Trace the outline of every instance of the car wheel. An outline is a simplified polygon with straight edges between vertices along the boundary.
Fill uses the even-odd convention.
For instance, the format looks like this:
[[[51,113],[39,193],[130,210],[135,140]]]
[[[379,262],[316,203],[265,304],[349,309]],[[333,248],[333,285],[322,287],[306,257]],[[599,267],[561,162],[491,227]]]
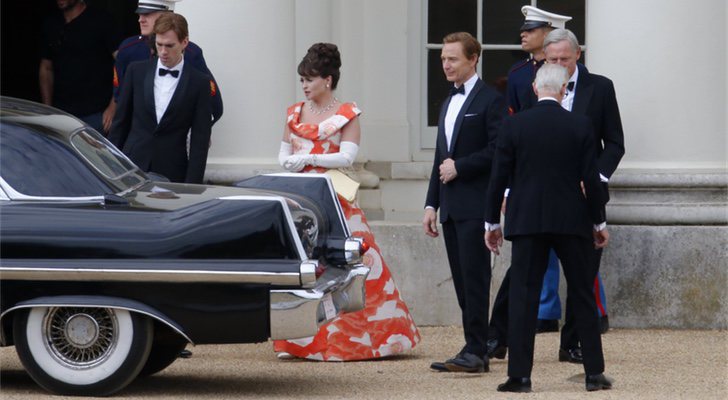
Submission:
[[[187,340],[183,338],[179,335],[163,328],[159,329],[155,329],[155,335],[149,356],[144,366],[139,374],[140,377],[150,376],[166,368],[174,362],[179,356],[182,350],[184,350],[187,344]]]
[[[40,386],[54,393],[69,395],[104,396],[109,395],[125,387],[136,377],[146,361],[150,351],[153,334],[153,325],[149,319],[141,315],[124,310],[108,308],[66,307],[36,307],[29,310],[20,310],[15,316],[13,330],[16,350],[22,363],[29,374]]]

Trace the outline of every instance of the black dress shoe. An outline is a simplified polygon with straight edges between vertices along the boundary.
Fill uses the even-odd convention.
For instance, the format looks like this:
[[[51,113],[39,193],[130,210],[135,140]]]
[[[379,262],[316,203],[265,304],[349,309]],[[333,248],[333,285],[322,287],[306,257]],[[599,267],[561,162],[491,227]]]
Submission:
[[[184,349],[182,350],[181,350],[178,356],[180,358],[187,359],[192,357],[192,353],[190,350]]]
[[[507,347],[499,342],[499,340],[495,339],[489,339],[486,344],[487,355],[489,359],[490,358],[504,359],[507,353]]]
[[[466,352],[446,361],[445,366],[449,372],[459,372],[480,373],[489,371],[489,365],[487,356],[483,357],[470,353]]]
[[[555,319],[538,319],[536,329],[536,333],[557,332],[559,331],[559,327],[558,323],[559,321]]]
[[[583,363],[583,358],[581,348],[577,348],[567,349],[559,348],[559,354],[558,358],[560,362],[567,362],[581,364]]]
[[[445,366],[445,362],[432,362],[430,366],[431,369],[438,372],[450,372]],[[465,348],[462,348],[456,355],[452,357],[452,359],[457,358],[461,356],[465,350]]]
[[[532,387],[530,378],[513,378],[509,377],[505,383],[498,385],[497,391],[502,392],[515,392],[524,393],[531,392]]]
[[[601,317],[600,316],[599,322],[600,330],[600,334],[605,334],[609,329],[609,322],[608,317],[609,316],[605,315]]]
[[[585,380],[586,382],[586,390],[589,391],[603,390],[607,390],[612,388],[612,381],[603,374],[598,374],[596,375],[587,375]]]

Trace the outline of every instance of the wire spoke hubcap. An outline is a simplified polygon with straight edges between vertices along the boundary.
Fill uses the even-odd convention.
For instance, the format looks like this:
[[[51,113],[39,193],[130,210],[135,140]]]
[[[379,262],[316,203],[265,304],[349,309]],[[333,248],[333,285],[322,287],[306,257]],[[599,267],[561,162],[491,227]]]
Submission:
[[[71,368],[82,369],[93,367],[103,362],[112,352],[117,342],[118,322],[113,310],[105,308],[58,307],[50,309],[44,319],[44,335],[51,354],[61,363]]]

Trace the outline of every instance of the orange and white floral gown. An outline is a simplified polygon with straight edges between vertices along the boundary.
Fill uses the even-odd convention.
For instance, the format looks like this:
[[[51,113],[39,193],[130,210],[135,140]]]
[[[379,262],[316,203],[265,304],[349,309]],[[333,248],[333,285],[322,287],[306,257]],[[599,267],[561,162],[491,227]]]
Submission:
[[[314,337],[274,342],[275,352],[287,352],[297,357],[325,361],[346,361],[372,359],[401,353],[414,347],[420,340],[419,332],[397,288],[390,272],[382,257],[363,212],[355,201],[351,203],[338,196],[353,236],[363,237],[371,247],[363,257],[363,263],[371,269],[366,281],[366,308],[357,312],[343,314],[321,327]],[[287,123],[291,133],[290,138],[294,154],[324,154],[338,152],[341,139],[341,128],[361,113],[354,102],[342,104],[334,115],[317,125],[300,123],[301,109],[305,103],[301,102],[289,107]],[[326,172],[325,168],[306,166],[302,172]]]

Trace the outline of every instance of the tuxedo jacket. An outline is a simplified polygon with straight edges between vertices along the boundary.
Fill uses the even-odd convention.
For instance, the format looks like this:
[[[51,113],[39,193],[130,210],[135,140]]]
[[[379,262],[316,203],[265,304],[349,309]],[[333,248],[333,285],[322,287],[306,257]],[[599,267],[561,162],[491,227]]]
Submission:
[[[625,152],[623,130],[614,87],[611,80],[603,76],[590,73],[584,65],[576,64],[579,71],[576,87],[576,91],[572,109],[573,113],[588,116],[591,120],[597,148],[597,164],[599,172],[610,179]],[[530,108],[538,101],[531,88],[527,103],[523,105],[522,110]]]
[[[211,107],[209,77],[186,64],[180,75],[178,84],[168,106],[158,124],[156,116],[154,92],[154,79],[157,72],[157,59],[130,64],[125,76],[121,93],[108,139],[120,149],[138,166],[143,170],[162,174],[173,182],[202,183],[206,166],[211,130]],[[191,130],[189,156],[187,152],[187,135]]]
[[[445,222],[450,218],[455,221],[470,219],[483,219],[485,209],[484,198],[488,185],[494,149],[498,131],[505,113],[505,105],[502,96],[493,89],[478,79],[465,101],[456,119],[449,149],[446,142],[444,122],[451,96],[444,101],[440,112],[435,154],[426,201],[426,205],[440,210],[440,222]],[[439,179],[439,165],[447,158],[454,159],[457,177],[445,185]]]
[[[508,239],[518,235],[551,234],[565,234],[592,237],[593,225],[605,221],[603,210],[606,198],[596,165],[596,146],[591,122],[587,117],[564,110],[558,102],[551,100],[543,100],[530,109],[514,115],[504,121],[497,143],[490,186],[486,198],[486,222],[499,223],[501,204],[505,188],[511,184],[505,219],[505,235]],[[580,181],[584,181],[586,197],[582,193]]]

